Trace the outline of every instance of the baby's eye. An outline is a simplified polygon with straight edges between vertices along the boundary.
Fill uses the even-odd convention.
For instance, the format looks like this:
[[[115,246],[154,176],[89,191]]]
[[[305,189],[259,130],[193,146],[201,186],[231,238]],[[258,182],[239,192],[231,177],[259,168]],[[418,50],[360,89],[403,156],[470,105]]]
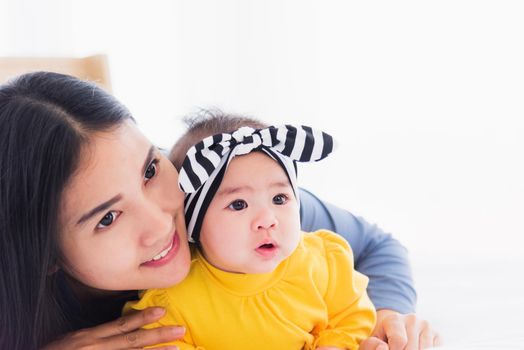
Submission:
[[[159,160],[154,158],[148,166],[145,172],[144,177],[147,180],[149,180],[155,176],[157,171],[157,165]]]
[[[110,211],[101,219],[96,227],[98,229],[102,229],[107,227],[111,225],[117,218],[120,214],[120,212],[116,211]]]
[[[279,194],[273,197],[273,204],[280,205],[282,205],[286,203],[288,199],[288,196],[284,194]]]
[[[242,200],[236,200],[229,204],[228,208],[233,210],[238,211],[242,210],[248,207],[248,205],[246,201]]]

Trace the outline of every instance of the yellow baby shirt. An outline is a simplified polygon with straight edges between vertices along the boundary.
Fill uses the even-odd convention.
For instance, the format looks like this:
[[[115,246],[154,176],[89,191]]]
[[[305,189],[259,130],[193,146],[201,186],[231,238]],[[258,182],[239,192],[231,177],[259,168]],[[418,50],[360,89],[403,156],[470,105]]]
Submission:
[[[358,349],[359,342],[369,336],[374,326],[376,317],[374,308],[366,292],[368,278],[354,270],[352,251],[344,239],[329,231],[319,231],[312,233],[304,233],[297,249],[272,272],[264,274],[241,274],[225,272],[212,266],[195,250],[189,275],[184,281],[175,286],[163,289],[153,289],[143,292],[139,301],[126,304],[125,311],[131,308],[139,310],[152,306],[161,306],[167,309],[166,315],[158,322],[144,328],[152,328],[164,325],[182,325],[186,327],[186,333],[182,341],[173,342],[182,350],[189,349],[221,350],[313,349],[319,346],[335,346],[344,349]]]

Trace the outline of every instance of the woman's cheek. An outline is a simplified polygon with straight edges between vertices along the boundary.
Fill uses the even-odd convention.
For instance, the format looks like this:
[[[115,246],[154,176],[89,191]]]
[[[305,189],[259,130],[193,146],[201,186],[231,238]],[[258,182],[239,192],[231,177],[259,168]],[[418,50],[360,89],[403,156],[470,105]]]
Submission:
[[[138,265],[137,251],[136,246],[133,242],[128,239],[122,239],[125,235],[111,233],[111,237],[108,233],[107,237],[96,237],[94,244],[86,244],[84,247],[83,258],[80,266],[90,267],[86,272],[90,277],[98,275],[107,275],[111,272],[118,273],[122,273],[129,272],[133,265]]]

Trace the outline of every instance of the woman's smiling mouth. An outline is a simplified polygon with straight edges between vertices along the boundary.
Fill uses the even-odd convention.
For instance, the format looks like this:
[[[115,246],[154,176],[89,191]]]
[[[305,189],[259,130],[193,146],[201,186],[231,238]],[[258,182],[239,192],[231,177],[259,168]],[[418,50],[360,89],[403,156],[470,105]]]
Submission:
[[[170,245],[170,246],[154,257],[150,260],[156,261],[166,256],[168,252],[172,249],[173,243],[172,241]]]
[[[151,259],[141,264],[141,266],[152,267],[157,267],[162,266],[166,264],[175,256],[180,244],[177,232],[175,231],[173,238],[167,247],[165,248]]]

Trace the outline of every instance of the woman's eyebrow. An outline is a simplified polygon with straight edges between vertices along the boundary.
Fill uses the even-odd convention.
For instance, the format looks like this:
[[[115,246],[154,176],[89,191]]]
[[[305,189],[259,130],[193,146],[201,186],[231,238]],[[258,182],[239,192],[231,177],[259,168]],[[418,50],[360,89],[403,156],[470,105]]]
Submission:
[[[88,220],[99,213],[106,210],[110,207],[115,203],[121,200],[123,196],[120,193],[112,198],[105,202],[92,209],[81,217],[75,225],[79,225]]]

